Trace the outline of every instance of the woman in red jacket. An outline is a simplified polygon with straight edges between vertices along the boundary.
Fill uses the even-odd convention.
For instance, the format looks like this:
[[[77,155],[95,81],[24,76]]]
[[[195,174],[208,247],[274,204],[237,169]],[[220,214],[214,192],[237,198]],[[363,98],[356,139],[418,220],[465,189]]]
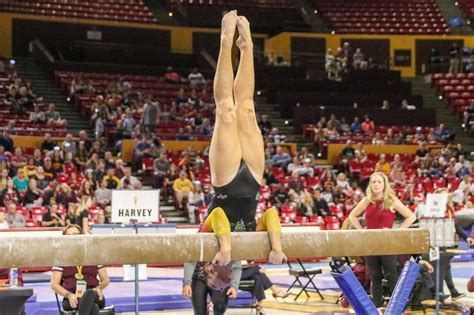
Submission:
[[[366,195],[350,213],[349,218],[353,226],[357,229],[364,229],[357,218],[365,211],[365,229],[389,229],[393,228],[396,215],[398,213],[405,218],[399,228],[408,228],[416,220],[416,216],[398,199],[389,184],[388,179],[382,172],[376,172],[371,175]],[[366,261],[371,277],[371,292],[374,303],[377,307],[381,307],[383,303],[382,290],[382,278],[386,278],[391,291],[395,286],[397,281],[396,256],[390,255],[388,256],[370,256],[366,257]]]

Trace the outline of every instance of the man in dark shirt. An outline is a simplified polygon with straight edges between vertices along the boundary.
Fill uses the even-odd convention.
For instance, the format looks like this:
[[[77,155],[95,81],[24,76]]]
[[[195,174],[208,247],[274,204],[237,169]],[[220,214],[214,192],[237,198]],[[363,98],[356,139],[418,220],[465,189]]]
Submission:
[[[2,136],[0,136],[0,145],[2,145],[7,152],[13,152],[13,146],[14,148],[13,140],[10,136],[10,132],[9,134],[8,130],[4,130]]]
[[[41,152],[46,153],[44,152],[53,151],[55,146],[57,145],[55,141],[52,140],[51,135],[50,133],[47,133],[46,132],[44,140],[45,139],[41,145]]]
[[[326,200],[321,197],[321,190],[318,186],[318,188],[315,188],[312,195],[313,197],[314,209],[316,213],[315,214],[319,216],[329,216],[330,214],[329,208],[327,203]]]
[[[278,189],[272,194],[273,204],[278,207],[279,207],[289,200],[289,197],[287,193],[284,188],[284,185],[281,183],[278,184]]]
[[[57,211],[58,209],[58,205],[53,203],[50,207],[49,211],[43,214],[42,219],[41,226],[44,227],[61,227],[65,226],[65,222],[61,216]]]

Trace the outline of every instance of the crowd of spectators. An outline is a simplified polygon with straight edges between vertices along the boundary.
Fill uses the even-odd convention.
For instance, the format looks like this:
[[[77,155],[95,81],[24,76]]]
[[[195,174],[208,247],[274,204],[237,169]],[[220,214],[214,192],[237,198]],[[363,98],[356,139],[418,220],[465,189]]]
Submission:
[[[177,86],[174,98],[165,100],[161,103],[159,97],[142,88],[139,82],[136,87],[133,82],[121,77],[116,80],[109,80],[106,87],[97,86],[94,80],[85,80],[77,73],[69,84],[70,99],[75,99],[79,102],[84,99],[93,100],[87,106],[87,111],[95,130],[95,134],[99,136],[105,135],[111,141],[118,139],[133,138],[137,135],[143,133],[149,135],[157,133],[160,137],[178,140],[193,140],[211,137],[215,107],[212,94],[207,88],[209,83],[196,68],[192,70],[186,80],[170,66],[162,77],[156,77],[156,81]]]
[[[314,125],[305,125],[304,129],[306,136],[312,139],[315,150],[321,151],[324,145],[330,142],[342,142],[350,139],[365,143],[370,143],[375,145],[394,144],[416,144],[421,142],[436,143],[444,143],[452,141],[455,137],[455,133],[447,129],[442,122],[437,127],[381,126],[376,126],[374,121],[367,115],[364,116],[362,122],[358,116],[350,124],[343,116],[339,119],[332,113],[328,119],[324,116]],[[407,106],[405,101],[402,102],[401,110],[410,110],[403,107]],[[388,107],[388,102],[384,100],[383,107]]]
[[[142,187],[140,180],[132,174],[131,168],[126,166],[122,160],[114,158],[111,151],[107,151],[101,138],[90,139],[83,129],[76,138],[71,134],[67,134],[63,141],[55,141],[47,132],[40,147],[24,152],[21,147],[15,147],[6,130],[0,140],[0,199],[3,210],[7,212],[5,220],[1,220],[0,224],[6,221],[10,227],[23,227],[28,224],[46,226],[63,226],[67,224],[77,224],[87,231],[89,230],[89,221],[98,222],[109,222],[110,215],[111,189],[138,189]]]
[[[38,96],[34,90],[32,83],[19,77],[14,60],[11,60],[6,67],[4,61],[0,59],[0,77],[1,81],[0,90],[5,90],[5,95],[0,97],[1,108],[8,109],[1,114],[5,114],[2,121],[6,123],[10,133],[16,133],[24,127],[34,127],[43,126],[53,128],[63,128],[67,127],[67,121],[61,118],[60,114],[57,112],[53,103],[46,104],[42,96]]]
[[[341,81],[343,75],[352,69],[358,70],[379,69],[380,65],[376,64],[375,60],[372,58],[367,58],[364,54],[361,48],[357,48],[354,52],[349,42],[345,42],[342,47],[337,48],[336,52],[333,52],[331,48],[327,49],[325,57],[325,70],[327,74],[329,80]]]

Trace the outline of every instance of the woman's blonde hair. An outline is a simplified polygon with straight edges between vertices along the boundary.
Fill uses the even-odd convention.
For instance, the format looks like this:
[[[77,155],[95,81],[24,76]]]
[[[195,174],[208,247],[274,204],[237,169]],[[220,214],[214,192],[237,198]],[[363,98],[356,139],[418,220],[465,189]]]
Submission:
[[[383,209],[388,209],[392,210],[393,204],[397,198],[395,194],[395,193],[390,186],[389,181],[387,177],[384,173],[380,172],[374,172],[370,177],[369,183],[367,188],[366,191],[367,200],[371,203],[375,203],[377,200],[374,193],[373,192],[371,186],[372,181],[375,176],[379,176],[382,178],[384,185],[382,200],[383,202]]]

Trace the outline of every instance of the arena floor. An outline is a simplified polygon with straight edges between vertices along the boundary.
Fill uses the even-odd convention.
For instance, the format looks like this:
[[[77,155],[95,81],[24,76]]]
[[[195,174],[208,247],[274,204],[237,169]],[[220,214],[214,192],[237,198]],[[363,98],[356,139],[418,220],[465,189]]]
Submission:
[[[182,268],[148,268],[149,280],[140,282],[141,298],[144,308],[139,312],[145,314],[158,314],[171,315],[192,314],[189,301],[181,298],[181,286]],[[295,302],[292,296],[285,299],[276,300],[268,294],[264,305],[268,314],[317,314],[321,315],[338,314],[351,314],[352,310],[335,304],[336,300],[340,293],[339,289],[329,273],[327,261],[308,265],[324,269],[322,274],[317,276],[316,284],[321,291],[325,299],[323,302],[315,293],[309,299],[303,295]],[[122,268],[108,268],[112,280],[110,285],[105,291],[108,301],[116,307],[118,313],[127,314],[133,314],[133,306],[134,282],[121,282]],[[48,283],[32,284],[37,299],[35,303],[27,303],[27,314],[54,314],[56,307],[53,295]],[[455,285],[459,291],[466,292],[466,284],[474,268],[474,262],[453,262],[452,269]],[[288,268],[283,266],[266,266],[267,273],[274,283],[284,288],[289,286],[294,279],[288,275]],[[466,297],[457,301],[463,304],[474,306],[474,293],[468,293]],[[256,312],[250,309],[229,309],[228,314],[251,314]],[[421,312],[405,312],[405,314],[424,314]],[[457,312],[446,312],[446,314],[457,314]],[[297,288],[292,292],[298,292]],[[161,312],[156,310],[162,308]]]

